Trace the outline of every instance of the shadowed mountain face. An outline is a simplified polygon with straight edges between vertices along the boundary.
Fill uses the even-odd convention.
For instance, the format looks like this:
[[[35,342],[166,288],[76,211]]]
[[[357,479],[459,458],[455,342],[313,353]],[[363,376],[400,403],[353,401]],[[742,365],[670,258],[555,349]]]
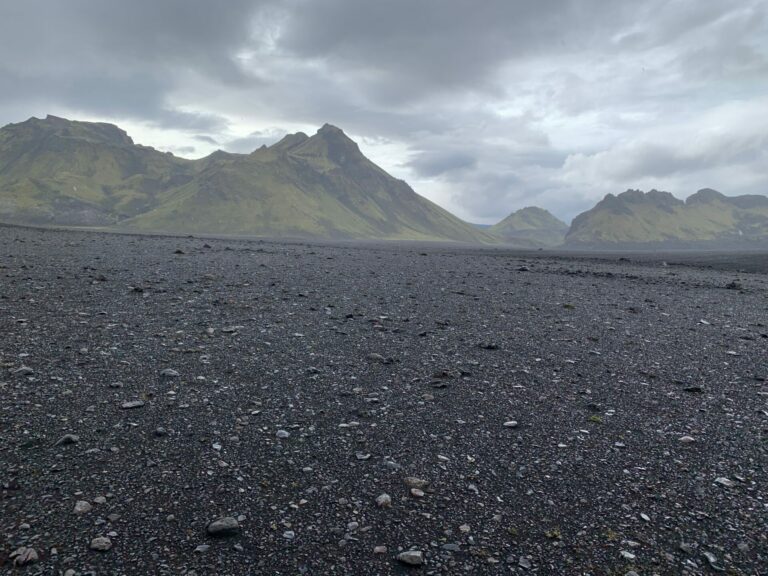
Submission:
[[[183,160],[133,143],[126,133],[113,125],[70,121],[50,116],[43,120],[34,119],[0,129],[0,219],[13,222],[64,225],[95,225],[152,231],[352,239],[356,238],[493,242],[492,238],[415,193],[405,182],[395,179],[366,158],[355,143],[338,128],[326,124],[312,138],[302,133],[289,135],[271,147],[263,147],[248,155],[218,152],[198,161]]]
[[[505,243],[517,245],[527,244],[533,247],[539,247],[556,246],[562,244],[569,227],[546,210],[536,207],[527,207],[514,212],[498,223],[488,229],[488,232],[498,238]]]
[[[646,246],[669,247],[698,247],[725,248],[754,245],[765,245],[768,241],[768,197],[755,195],[728,197],[712,189],[703,189],[682,201],[668,193],[654,190],[644,193],[638,190],[629,190],[617,196],[609,194],[592,209],[576,217],[566,237],[566,245],[573,247],[618,248],[633,248]]]

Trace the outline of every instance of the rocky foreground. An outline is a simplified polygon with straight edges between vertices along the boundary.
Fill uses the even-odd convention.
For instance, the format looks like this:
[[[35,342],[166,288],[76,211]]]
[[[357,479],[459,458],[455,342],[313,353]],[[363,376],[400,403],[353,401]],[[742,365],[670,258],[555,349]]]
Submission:
[[[0,572],[32,574],[521,574],[765,574],[768,566],[768,325],[768,276],[759,272],[722,271],[649,259],[577,258],[449,248],[320,246],[208,239],[123,236],[0,227],[0,495]]]

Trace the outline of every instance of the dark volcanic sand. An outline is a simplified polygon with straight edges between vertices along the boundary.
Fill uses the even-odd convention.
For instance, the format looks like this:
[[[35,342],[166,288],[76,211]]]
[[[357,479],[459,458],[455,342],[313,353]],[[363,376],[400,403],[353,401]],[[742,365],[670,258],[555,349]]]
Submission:
[[[0,227],[0,392],[1,573],[14,573],[10,555],[22,545],[34,548],[40,560],[17,570],[29,574],[366,574],[415,573],[648,575],[725,573],[768,574],[766,467],[768,460],[768,275],[707,269],[707,256],[677,266],[672,258],[569,257],[459,248],[318,246],[227,240],[109,235]],[[239,534],[215,540],[206,534],[206,523],[220,516],[241,517]],[[395,560],[398,553],[411,547],[424,552],[425,566],[410,569]],[[412,496],[403,480],[410,475],[429,481],[422,497]],[[92,538],[109,537],[110,551],[89,550]],[[391,495],[392,508],[378,508],[374,500],[383,492]],[[76,501],[89,501],[93,510],[74,515]],[[66,433],[80,437],[76,443],[55,445]],[[122,410],[123,402],[139,399],[144,406]],[[167,367],[179,371],[179,377],[160,377]]]

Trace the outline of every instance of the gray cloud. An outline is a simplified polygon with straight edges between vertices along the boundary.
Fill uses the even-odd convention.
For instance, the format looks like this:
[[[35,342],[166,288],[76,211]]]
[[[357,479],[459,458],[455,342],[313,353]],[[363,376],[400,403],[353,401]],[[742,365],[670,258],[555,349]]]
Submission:
[[[484,0],[389,0],[230,0],[222,4],[198,0],[135,1],[107,0],[30,0],[0,4],[0,124],[51,112],[168,129],[178,141],[163,146],[184,154],[214,146],[245,153],[299,129],[310,131],[327,121],[337,125],[362,142],[364,152],[422,193],[471,220],[493,221],[520,207],[538,202],[566,219],[607,193],[647,185],[684,195],[704,186],[718,187],[725,193],[768,192],[765,137],[749,127],[768,128],[754,119],[768,116],[768,2],[760,0],[725,3],[720,0],[650,0],[644,2]]]

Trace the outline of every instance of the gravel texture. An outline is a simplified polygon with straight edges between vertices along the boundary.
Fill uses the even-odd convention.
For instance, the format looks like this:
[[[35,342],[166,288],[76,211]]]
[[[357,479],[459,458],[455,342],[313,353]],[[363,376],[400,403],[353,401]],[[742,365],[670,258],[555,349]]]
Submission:
[[[673,258],[606,255],[591,257],[442,247],[322,245],[219,239],[136,236],[0,227],[0,527],[0,573],[51,574],[547,574],[765,574],[768,566],[768,382],[768,281],[763,256]]]

